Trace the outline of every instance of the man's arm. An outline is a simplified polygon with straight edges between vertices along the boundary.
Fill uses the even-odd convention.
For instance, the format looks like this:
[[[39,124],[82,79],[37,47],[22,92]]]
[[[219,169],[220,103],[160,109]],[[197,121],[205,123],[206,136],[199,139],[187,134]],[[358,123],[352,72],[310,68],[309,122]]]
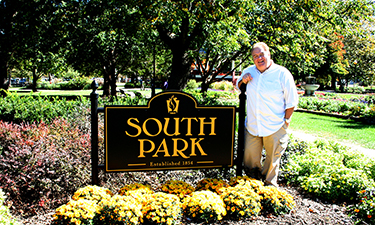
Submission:
[[[283,118],[287,119],[291,119],[292,115],[294,111],[294,107],[290,108],[289,108],[285,110],[285,117]],[[288,127],[290,123],[286,122],[284,122],[287,124]]]

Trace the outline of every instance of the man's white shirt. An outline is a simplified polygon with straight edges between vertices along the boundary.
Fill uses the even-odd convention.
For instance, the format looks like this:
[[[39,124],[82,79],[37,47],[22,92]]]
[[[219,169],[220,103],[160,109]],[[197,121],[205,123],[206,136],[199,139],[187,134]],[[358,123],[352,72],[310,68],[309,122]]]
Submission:
[[[247,83],[246,91],[247,99],[247,110],[246,127],[250,134],[263,137],[268,136],[276,132],[283,126],[284,123],[285,109],[296,107],[298,103],[298,95],[292,74],[284,67],[272,62],[271,66],[267,70],[262,73],[257,69],[255,65],[249,67],[243,70],[241,77],[237,81],[237,88],[239,82],[246,73],[250,73],[253,79]]]

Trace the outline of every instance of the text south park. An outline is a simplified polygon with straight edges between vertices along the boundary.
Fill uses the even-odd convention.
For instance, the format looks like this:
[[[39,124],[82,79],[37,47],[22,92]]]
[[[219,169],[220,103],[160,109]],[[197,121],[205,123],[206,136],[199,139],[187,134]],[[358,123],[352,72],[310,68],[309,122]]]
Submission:
[[[159,157],[158,153],[164,153],[164,157],[178,157],[189,158],[197,155],[197,150],[202,157],[207,155],[203,149],[201,143],[206,135],[212,136],[216,135],[215,129],[215,125],[217,117],[212,117],[208,118],[204,117],[191,117],[173,118],[174,122],[174,130],[173,127],[173,122],[170,123],[171,118],[164,118],[163,122],[156,118],[149,118],[141,122],[136,118],[131,117],[127,121],[125,132],[129,137],[137,138],[143,133],[149,137],[157,137],[160,133],[170,137],[175,136],[187,137],[192,136],[202,136],[198,138],[171,138],[172,142],[172,146],[168,146],[165,138],[159,143],[157,149],[154,142],[149,139],[138,139],[139,143],[139,154],[138,158],[142,158],[146,157],[145,154],[152,154],[152,157]],[[193,124],[199,130],[192,131]],[[150,133],[150,126],[158,128],[152,130]],[[170,132],[172,127],[174,132]]]

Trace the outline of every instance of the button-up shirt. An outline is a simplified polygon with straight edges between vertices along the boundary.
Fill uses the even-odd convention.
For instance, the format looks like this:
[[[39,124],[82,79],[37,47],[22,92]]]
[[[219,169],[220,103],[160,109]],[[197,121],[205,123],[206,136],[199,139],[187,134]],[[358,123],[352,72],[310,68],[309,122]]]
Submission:
[[[271,66],[262,73],[257,69],[255,65],[249,67],[244,70],[241,77],[237,80],[237,86],[243,75],[249,72],[253,78],[253,79],[247,83],[246,91],[247,99],[247,110],[246,127],[249,133],[255,136],[259,136],[263,137],[268,136],[276,132],[283,126],[284,123],[285,109],[296,107],[298,103],[298,95],[292,74],[286,68],[272,62]]]

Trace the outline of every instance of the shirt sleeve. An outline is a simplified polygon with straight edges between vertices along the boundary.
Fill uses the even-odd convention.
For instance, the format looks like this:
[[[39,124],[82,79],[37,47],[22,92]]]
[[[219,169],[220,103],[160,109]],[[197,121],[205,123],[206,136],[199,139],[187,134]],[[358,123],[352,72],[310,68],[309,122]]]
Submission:
[[[296,109],[298,105],[298,98],[299,98],[296,86],[292,74],[286,69],[285,73],[284,74],[284,93],[285,105],[285,109],[291,108],[295,108]]]

